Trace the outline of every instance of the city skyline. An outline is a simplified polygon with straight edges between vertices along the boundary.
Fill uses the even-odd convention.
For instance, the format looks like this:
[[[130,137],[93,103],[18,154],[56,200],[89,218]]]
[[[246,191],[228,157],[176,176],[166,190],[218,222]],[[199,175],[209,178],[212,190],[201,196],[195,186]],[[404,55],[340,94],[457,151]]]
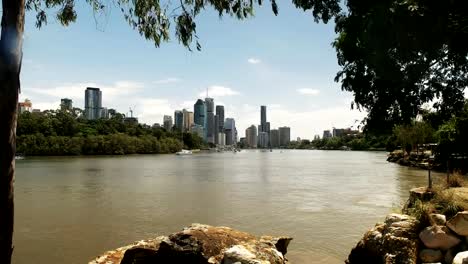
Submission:
[[[20,101],[29,98],[34,102],[35,108],[52,109],[59,104],[61,98],[71,98],[77,106],[84,106],[82,92],[85,87],[100,87],[104,95],[103,105],[127,114],[129,107],[135,107],[134,112],[141,122],[149,124],[162,122],[164,115],[172,115],[174,109],[192,109],[195,98],[205,98],[207,87],[209,91],[208,95],[226,107],[225,116],[235,118],[240,136],[244,136],[245,129],[252,124],[258,124],[258,107],[265,104],[269,109],[269,121],[276,126],[287,125],[292,127],[292,137],[310,138],[326,129],[334,127],[347,127],[353,124],[355,119],[362,119],[366,114],[350,110],[352,94],[341,91],[340,85],[332,81],[339,69],[336,60],[336,54],[330,43],[336,38],[332,22],[327,25],[314,23],[310,14],[301,11],[288,4],[279,3],[280,15],[275,17],[267,7],[258,8],[253,19],[242,21],[226,18],[219,20],[216,12],[208,11],[197,20],[197,32],[202,48],[201,52],[189,52],[174,40],[156,49],[152,43],[143,40],[116,14],[110,14],[106,19],[98,21],[98,29],[86,3],[77,2],[78,21],[66,29],[52,22],[40,30],[35,28],[33,14],[27,13],[24,46],[25,59],[22,66],[22,83]],[[75,50],[87,50],[78,55]],[[290,31],[291,26],[298,31]],[[300,35],[293,32],[305,32]]]

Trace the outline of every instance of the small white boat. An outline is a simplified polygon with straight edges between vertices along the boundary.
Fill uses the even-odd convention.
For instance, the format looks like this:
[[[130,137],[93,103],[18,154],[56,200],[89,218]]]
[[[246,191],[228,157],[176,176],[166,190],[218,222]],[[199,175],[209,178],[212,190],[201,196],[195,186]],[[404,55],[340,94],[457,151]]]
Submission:
[[[190,150],[186,150],[182,149],[181,151],[176,153],[176,155],[192,155],[192,151]]]

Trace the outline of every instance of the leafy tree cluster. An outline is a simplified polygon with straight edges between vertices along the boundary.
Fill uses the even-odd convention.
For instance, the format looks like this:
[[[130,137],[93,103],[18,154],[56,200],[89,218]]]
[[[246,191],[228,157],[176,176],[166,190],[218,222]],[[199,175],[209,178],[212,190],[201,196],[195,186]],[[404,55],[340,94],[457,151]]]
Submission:
[[[295,141],[290,144],[287,148],[300,149],[310,149],[333,150],[347,149],[356,150],[364,150],[387,149],[391,149],[394,145],[393,141],[386,136],[366,136],[361,134],[359,135],[347,135],[336,137],[317,139],[311,141],[307,140],[303,140],[299,142]]]
[[[434,143],[435,139],[435,130],[428,122],[422,121],[415,121],[409,125],[399,125],[395,126],[393,130],[396,141],[408,154],[416,149],[416,153],[418,153],[420,144]]]
[[[174,153],[185,147],[190,148],[200,148],[203,140],[198,136],[190,133],[170,132],[163,128],[131,123],[125,123],[121,114],[110,119],[88,120],[77,118],[74,114],[67,111],[56,110],[58,111],[45,111],[41,113],[32,113],[26,112],[18,116],[17,141],[17,152],[27,155],[82,155],[123,154],[141,154]]]

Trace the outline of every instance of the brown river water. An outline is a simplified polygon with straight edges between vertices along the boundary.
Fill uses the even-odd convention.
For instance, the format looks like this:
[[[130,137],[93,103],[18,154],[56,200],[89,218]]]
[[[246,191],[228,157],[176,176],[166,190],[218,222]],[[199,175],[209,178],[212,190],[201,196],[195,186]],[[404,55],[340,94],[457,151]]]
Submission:
[[[229,226],[258,235],[288,235],[294,237],[287,254],[292,263],[343,263],[349,252],[365,231],[407,199],[409,188],[425,185],[427,172],[421,170],[408,168],[386,162],[386,152],[374,152],[284,150],[275,152],[245,151],[238,153],[206,153],[189,156],[163,155],[110,156],[90,157],[30,157],[18,161],[15,187],[16,203],[14,264],[64,264],[85,263],[107,250],[122,246],[141,239],[172,233],[191,223]]]

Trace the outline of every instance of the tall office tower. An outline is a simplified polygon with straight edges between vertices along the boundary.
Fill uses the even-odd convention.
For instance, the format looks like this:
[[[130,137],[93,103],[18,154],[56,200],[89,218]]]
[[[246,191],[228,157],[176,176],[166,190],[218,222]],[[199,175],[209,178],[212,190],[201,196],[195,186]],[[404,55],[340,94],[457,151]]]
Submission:
[[[260,122],[261,128],[262,130],[258,132],[266,132],[267,115],[266,110],[266,106],[261,106],[261,124]]]
[[[167,115],[164,115],[163,120],[163,126],[167,131],[171,131],[172,129],[173,124],[173,120],[171,116]]]
[[[279,129],[280,145],[281,147],[285,147],[289,145],[290,141],[290,127],[280,127]]]
[[[235,124],[235,120],[232,118],[226,118],[224,123],[226,139],[226,145],[235,145],[237,142],[237,130]]]
[[[258,143],[259,147],[263,148],[267,148],[268,147],[269,137],[267,132],[259,132],[258,135]]]
[[[101,117],[102,100],[102,94],[99,88],[86,87],[88,88],[85,91],[85,118],[89,120],[93,120],[98,119]]]
[[[261,122],[259,128],[259,140],[261,131],[266,133],[266,136],[262,136],[262,142],[259,141],[259,146],[262,148],[270,147],[268,146],[270,145],[269,140],[270,124],[271,123],[267,122],[267,115],[266,110],[267,112],[266,106],[261,106]]]
[[[175,128],[180,131],[183,131],[183,127],[184,121],[183,112],[179,110],[176,110],[174,113],[174,120]]]
[[[220,132],[219,127],[219,117],[220,116],[216,115],[214,117],[214,142],[215,144],[219,144],[219,139],[218,137]]]
[[[278,148],[280,145],[280,141],[279,130],[277,129],[273,129],[271,130],[270,131],[270,144],[271,148]]]
[[[246,142],[248,147],[252,148],[256,148],[257,146],[257,128],[253,125],[250,126],[250,127],[246,129]]]
[[[192,126],[194,123],[194,113],[185,109],[183,109],[183,125],[184,131],[190,131]]]
[[[215,133],[214,129],[215,127],[214,120],[215,122],[214,115],[214,102],[212,98],[205,98],[206,116],[206,132],[207,142],[215,144]]]
[[[199,137],[203,139],[204,135],[205,135],[203,126],[199,125],[194,123],[191,128],[191,133],[194,134],[198,135]]]
[[[224,130],[224,117],[225,119],[224,110],[224,106],[220,105],[217,105],[216,108],[216,116],[218,116],[218,132],[223,132]]]
[[[203,127],[207,126],[206,125],[206,106],[204,101],[200,99],[198,99],[194,105],[194,123]]]
[[[60,109],[63,111],[70,111],[70,113],[73,109],[73,103],[71,99],[66,98],[62,98],[61,100]]]

